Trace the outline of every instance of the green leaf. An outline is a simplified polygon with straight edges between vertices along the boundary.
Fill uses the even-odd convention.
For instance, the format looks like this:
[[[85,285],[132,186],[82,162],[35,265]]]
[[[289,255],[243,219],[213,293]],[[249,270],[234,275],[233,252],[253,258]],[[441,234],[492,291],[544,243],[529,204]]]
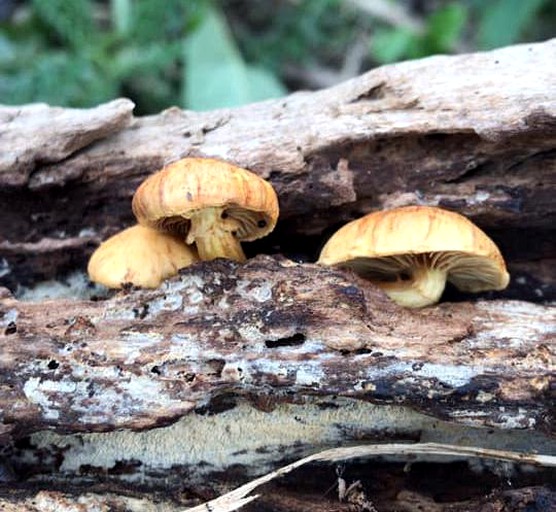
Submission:
[[[397,29],[377,29],[373,35],[371,49],[374,59],[381,64],[389,63],[401,60],[407,56],[410,48],[415,45],[417,37],[412,31],[402,28]]]
[[[93,20],[92,6],[90,0],[33,0],[33,4],[37,13],[42,20],[52,28],[61,39],[68,43],[77,51],[84,50],[91,43],[95,36],[96,32]]]
[[[240,105],[254,101],[280,96],[285,93],[285,89],[274,76],[257,68],[251,68],[243,61],[222,15],[215,9],[210,8],[205,11],[202,21],[194,32],[184,43],[184,52],[185,66],[183,82],[183,104],[188,108],[198,110],[207,110]]]
[[[481,11],[478,28],[478,44],[481,49],[489,49],[509,45],[518,41],[520,36],[523,32],[535,18],[542,6],[548,2],[545,0],[493,0],[479,4]]]
[[[456,3],[451,3],[433,13],[430,17],[427,24],[426,39],[432,53],[443,53],[451,51],[460,38],[466,23],[468,11],[464,5]]]
[[[418,33],[407,28],[385,29],[377,29],[373,37],[371,50],[374,58],[380,63],[388,63],[410,58],[418,58],[437,53],[446,53],[451,51],[460,38],[466,23],[468,11],[466,7],[459,4],[451,3],[437,10],[428,18],[424,33]]]
[[[182,49],[182,44],[178,42],[161,42],[142,46],[138,46],[130,44],[124,46],[114,54],[107,66],[109,73],[119,79],[124,80],[135,74],[142,74],[146,75],[155,74],[168,68],[181,57]]]
[[[247,66],[246,70],[249,86],[249,95],[248,102],[262,101],[271,98],[283,97],[287,92],[282,83],[277,79],[275,75],[268,70],[264,68],[256,66]]]
[[[132,23],[132,14],[131,16],[132,9],[131,0],[110,0],[110,5],[112,22],[116,30],[116,33],[121,36],[125,36],[129,34]]]
[[[11,104],[19,104],[39,101],[55,105],[82,107],[95,105],[113,98],[117,91],[117,84],[108,77],[104,76],[96,67],[86,60],[78,56],[60,51],[40,54],[35,62],[15,73],[8,75],[0,75],[0,94],[5,102]]]
[[[158,42],[164,40],[181,38],[190,23],[194,22],[197,11],[202,8],[204,2],[200,0],[134,0],[131,4],[130,20],[131,24],[131,35],[134,41],[141,43]]]
[[[7,63],[13,62],[17,54],[17,49],[13,43],[13,42],[0,33],[0,66]]]

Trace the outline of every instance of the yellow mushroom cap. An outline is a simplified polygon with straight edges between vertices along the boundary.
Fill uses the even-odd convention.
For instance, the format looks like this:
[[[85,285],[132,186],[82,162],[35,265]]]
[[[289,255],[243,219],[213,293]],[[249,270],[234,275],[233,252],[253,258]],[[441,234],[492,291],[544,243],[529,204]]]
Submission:
[[[239,241],[251,241],[264,236],[275,228],[279,212],[278,199],[273,187],[263,179],[248,170],[211,158],[185,158],[167,166],[144,181],[137,190],[133,198],[132,205],[133,211],[140,224],[186,236],[190,225],[189,219],[205,208],[222,208],[224,217],[237,220],[237,230],[233,234]]]
[[[188,246],[178,237],[139,225],[135,225],[116,234],[101,244],[90,258],[88,265],[88,273],[91,280],[111,288],[121,288],[123,284],[130,283],[136,286],[148,288],[157,288],[163,280],[177,274],[178,270],[199,260],[195,250]]]
[[[504,289],[510,281],[503,257],[494,242],[480,229],[462,215],[436,207],[420,206],[410,206],[390,210],[375,212],[353,221],[340,228],[328,241],[322,249],[319,260],[321,264],[349,267],[362,275],[379,282],[396,280],[407,271],[410,275],[413,267],[428,266],[447,272],[447,280],[463,291],[472,292]]]

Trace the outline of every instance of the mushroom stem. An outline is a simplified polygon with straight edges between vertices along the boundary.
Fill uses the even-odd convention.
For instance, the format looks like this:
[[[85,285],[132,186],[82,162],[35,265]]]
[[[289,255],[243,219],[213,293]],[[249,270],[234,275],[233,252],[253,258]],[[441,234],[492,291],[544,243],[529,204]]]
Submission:
[[[190,218],[191,225],[186,238],[186,244],[196,243],[199,256],[202,260],[212,260],[220,257],[234,260],[240,262],[247,261],[239,241],[235,234],[238,228],[237,221],[230,217],[227,217],[223,208],[206,208],[196,212]]]
[[[390,298],[400,305],[410,308],[421,308],[438,302],[444,290],[447,276],[447,271],[436,268],[429,268],[422,266],[417,266],[413,271],[409,280],[403,280],[399,278],[394,282],[376,282],[377,285],[383,289]]]

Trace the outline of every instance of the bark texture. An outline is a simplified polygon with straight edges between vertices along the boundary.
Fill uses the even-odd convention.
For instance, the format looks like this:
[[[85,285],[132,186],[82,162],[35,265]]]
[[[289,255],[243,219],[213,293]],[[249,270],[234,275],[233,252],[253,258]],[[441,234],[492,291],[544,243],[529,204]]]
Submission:
[[[383,403],[405,404],[438,416],[475,424],[553,430],[550,390],[554,383],[555,308],[523,302],[485,301],[441,305],[421,311],[409,311],[396,306],[377,289],[355,276],[310,264],[299,264],[260,256],[243,265],[221,260],[192,266],[157,289],[121,292],[111,299],[95,301],[20,302],[6,295],[0,302],[0,407],[3,423],[16,428],[19,434],[53,427],[62,432],[146,428],[170,422],[226,393],[247,394],[273,388],[277,402],[293,395],[343,395]]]

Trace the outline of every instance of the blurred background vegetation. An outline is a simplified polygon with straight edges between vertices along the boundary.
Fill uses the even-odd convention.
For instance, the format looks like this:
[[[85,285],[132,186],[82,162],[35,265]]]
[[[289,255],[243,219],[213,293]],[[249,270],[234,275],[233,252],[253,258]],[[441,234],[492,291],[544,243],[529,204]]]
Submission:
[[[154,113],[173,105],[195,110],[233,106],[286,94],[293,90],[322,88],[350,78],[381,64],[433,55],[490,49],[514,43],[545,40],[555,35],[556,2],[549,0],[466,0],[456,1],[421,0],[0,0],[0,104],[20,104],[39,101],[62,106],[87,107],[125,95],[136,101],[136,114]]]

